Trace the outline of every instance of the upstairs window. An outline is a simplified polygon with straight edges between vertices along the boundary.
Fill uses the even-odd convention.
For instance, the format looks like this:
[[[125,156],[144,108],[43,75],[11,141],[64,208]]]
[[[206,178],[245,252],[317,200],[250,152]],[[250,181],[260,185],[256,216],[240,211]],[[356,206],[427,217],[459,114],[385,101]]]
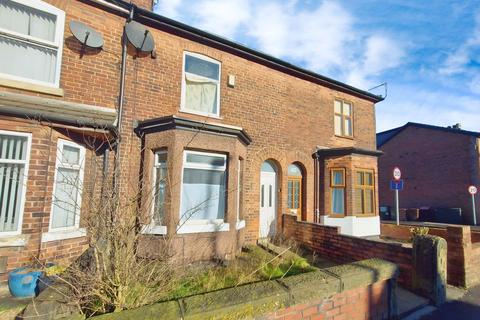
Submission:
[[[184,66],[182,84],[182,97],[181,110],[195,113],[207,116],[219,117],[220,79],[220,62],[204,56],[192,53],[184,53]]]
[[[0,5],[0,76],[8,79],[31,82],[36,84],[59,87],[61,59],[65,13],[49,4],[36,0],[1,0]]]
[[[352,108],[352,104],[344,101],[338,100],[334,100],[334,123],[335,135],[340,136],[349,137],[353,137]]]
[[[332,210],[332,214],[336,214],[345,215],[345,169],[339,168],[341,169],[331,169],[331,189],[332,191],[331,196]]]
[[[372,170],[360,170],[356,172],[355,200],[355,214],[374,214],[374,174]]]

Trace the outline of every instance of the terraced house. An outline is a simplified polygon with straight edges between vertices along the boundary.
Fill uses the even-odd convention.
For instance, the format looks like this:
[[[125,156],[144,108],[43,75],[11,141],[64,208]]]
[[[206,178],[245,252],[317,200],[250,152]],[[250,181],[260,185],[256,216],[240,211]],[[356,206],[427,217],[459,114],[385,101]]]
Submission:
[[[118,0],[1,0],[0,8],[0,273],[27,263],[34,257],[44,261],[68,262],[85,250],[87,233],[81,217],[89,213],[90,197],[101,196],[98,182],[112,170],[110,160],[118,147],[121,190],[149,186],[155,191],[143,194],[147,210],[154,217],[143,230],[145,241],[142,247],[146,255],[158,254],[158,242],[164,234],[173,235],[175,253],[180,259],[191,260],[234,256],[241,246],[278,233],[282,223],[281,214],[290,213],[303,220],[341,227],[342,233],[358,236],[378,234],[377,157],[375,134],[375,106],[382,98],[235,43],[153,13],[151,0],[133,0],[133,4]],[[145,28],[155,46],[152,52],[141,52],[128,41],[122,42],[125,22],[136,21],[139,29]],[[103,39],[103,45],[97,49],[82,45],[72,32],[71,21],[83,23]]]

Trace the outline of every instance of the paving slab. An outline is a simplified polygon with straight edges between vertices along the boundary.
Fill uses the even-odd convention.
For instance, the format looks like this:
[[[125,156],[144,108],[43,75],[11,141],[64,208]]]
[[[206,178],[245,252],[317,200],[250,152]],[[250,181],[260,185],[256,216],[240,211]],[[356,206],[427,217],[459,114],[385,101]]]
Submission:
[[[15,319],[17,315],[21,312],[32,299],[30,298],[16,298],[11,295],[6,284],[0,284],[0,320],[11,320]]]

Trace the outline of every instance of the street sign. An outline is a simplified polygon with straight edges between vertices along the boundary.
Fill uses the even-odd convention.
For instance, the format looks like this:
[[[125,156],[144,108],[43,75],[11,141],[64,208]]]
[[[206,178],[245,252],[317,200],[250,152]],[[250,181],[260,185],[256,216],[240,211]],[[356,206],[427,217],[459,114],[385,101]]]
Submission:
[[[399,181],[401,178],[401,172],[400,168],[396,167],[393,170],[393,178],[397,181]]]
[[[469,186],[468,189],[468,191],[471,195],[475,195],[477,192],[477,187],[476,187],[472,185],[473,186]]]
[[[404,181],[402,180],[397,180],[399,181],[393,180],[391,180],[390,183],[390,189],[393,190],[403,190],[404,186]]]

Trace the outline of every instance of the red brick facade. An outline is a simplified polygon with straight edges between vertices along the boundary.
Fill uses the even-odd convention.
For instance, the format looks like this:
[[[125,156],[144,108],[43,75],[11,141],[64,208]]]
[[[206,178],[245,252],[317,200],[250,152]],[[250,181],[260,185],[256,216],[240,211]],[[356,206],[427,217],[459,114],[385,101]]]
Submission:
[[[467,191],[468,185],[480,185],[480,159],[478,145],[478,138],[469,134],[462,134],[459,130],[442,128],[430,128],[422,126],[411,125],[406,127],[385,143],[378,148],[385,153],[379,160],[379,196],[380,205],[394,206],[394,194],[389,188],[393,168],[398,165],[402,171],[402,177],[405,181],[405,188],[400,194],[400,207],[405,208],[438,207],[455,208],[462,208],[464,223],[473,224],[471,198]],[[476,211],[480,211],[480,205],[477,201]]]
[[[388,286],[388,281],[380,281],[368,286],[354,289],[339,293],[327,299],[305,303],[282,309],[274,313],[263,316],[262,319],[272,319],[285,320],[289,319],[326,320],[330,319],[349,320],[361,320],[370,319],[374,320],[389,319]]]
[[[150,168],[144,169],[141,165],[150,163],[155,150],[164,148],[180,153],[186,148],[205,151],[226,153],[228,157],[228,187],[233,190],[235,186],[238,159],[242,158],[244,162],[243,202],[240,216],[245,222],[246,227],[238,231],[235,227],[237,198],[234,192],[228,194],[225,221],[231,225],[228,232],[195,234],[179,236],[178,247],[184,257],[205,258],[213,256],[224,258],[234,254],[244,242],[255,243],[259,234],[260,167],[265,160],[270,159],[277,165],[278,197],[276,209],[277,225],[281,225],[281,214],[286,211],[287,197],[287,170],[289,163],[300,163],[304,171],[303,207],[305,220],[313,221],[316,208],[319,214],[328,214],[330,188],[327,179],[329,166],[346,167],[349,180],[346,187],[346,215],[353,215],[353,170],[357,168],[377,170],[376,157],[356,155],[328,159],[320,163],[318,175],[326,179],[314,194],[316,179],[312,155],[318,147],[327,148],[352,147],[375,151],[375,126],[374,103],[380,99],[350,92],[344,87],[335,87],[327,81],[279,68],[275,64],[217,43],[196,37],[150,20],[144,19],[156,43],[156,59],[147,54],[138,56],[130,46],[126,63],[125,99],[121,150],[121,184],[124,192],[136,192],[139,180],[149,181]],[[121,39],[125,18],[124,14],[87,0],[77,1],[47,0],[53,5],[65,12],[64,44],[59,90],[47,94],[45,88],[31,87],[26,91],[13,85],[0,85],[0,91],[17,93],[113,109],[118,106],[121,54]],[[29,175],[22,233],[30,236],[25,247],[0,248],[0,256],[8,256],[7,270],[27,263],[40,245],[41,256],[47,260],[68,259],[78,255],[85,246],[85,238],[39,244],[41,235],[48,226],[55,163],[41,150],[55,150],[58,137],[83,143],[91,133],[85,132],[74,134],[58,125],[4,116],[0,122],[0,130],[16,130],[33,134],[31,169]],[[221,62],[220,95],[220,118],[209,118],[180,111],[183,56],[185,51],[201,54]],[[134,131],[137,122],[167,116],[174,116],[199,122],[239,127],[251,137],[251,144],[247,146],[237,139],[201,132],[193,136],[172,130],[140,136]],[[354,130],[352,138],[337,137],[334,133],[334,98],[352,101]],[[86,48],[82,55],[80,43],[73,37],[68,26],[72,20],[84,22],[103,35],[103,50]],[[169,213],[168,232],[173,233],[178,215],[179,187],[172,191],[172,206]],[[200,238],[207,243],[205,252],[196,256],[189,245]],[[180,177],[181,162],[172,158],[170,175]],[[89,148],[87,157],[102,161],[102,155]],[[145,251],[154,254],[156,244],[151,236]],[[149,0],[132,1],[147,10],[152,5]],[[84,177],[96,177],[88,172],[97,171],[101,166],[93,168],[88,163]],[[226,85],[229,74],[236,77],[235,87]],[[85,188],[95,189],[95,183],[86,178]],[[88,204],[83,204],[81,215],[88,214]],[[42,138],[40,131],[47,131],[51,138]],[[146,172],[140,179],[139,172]]]

